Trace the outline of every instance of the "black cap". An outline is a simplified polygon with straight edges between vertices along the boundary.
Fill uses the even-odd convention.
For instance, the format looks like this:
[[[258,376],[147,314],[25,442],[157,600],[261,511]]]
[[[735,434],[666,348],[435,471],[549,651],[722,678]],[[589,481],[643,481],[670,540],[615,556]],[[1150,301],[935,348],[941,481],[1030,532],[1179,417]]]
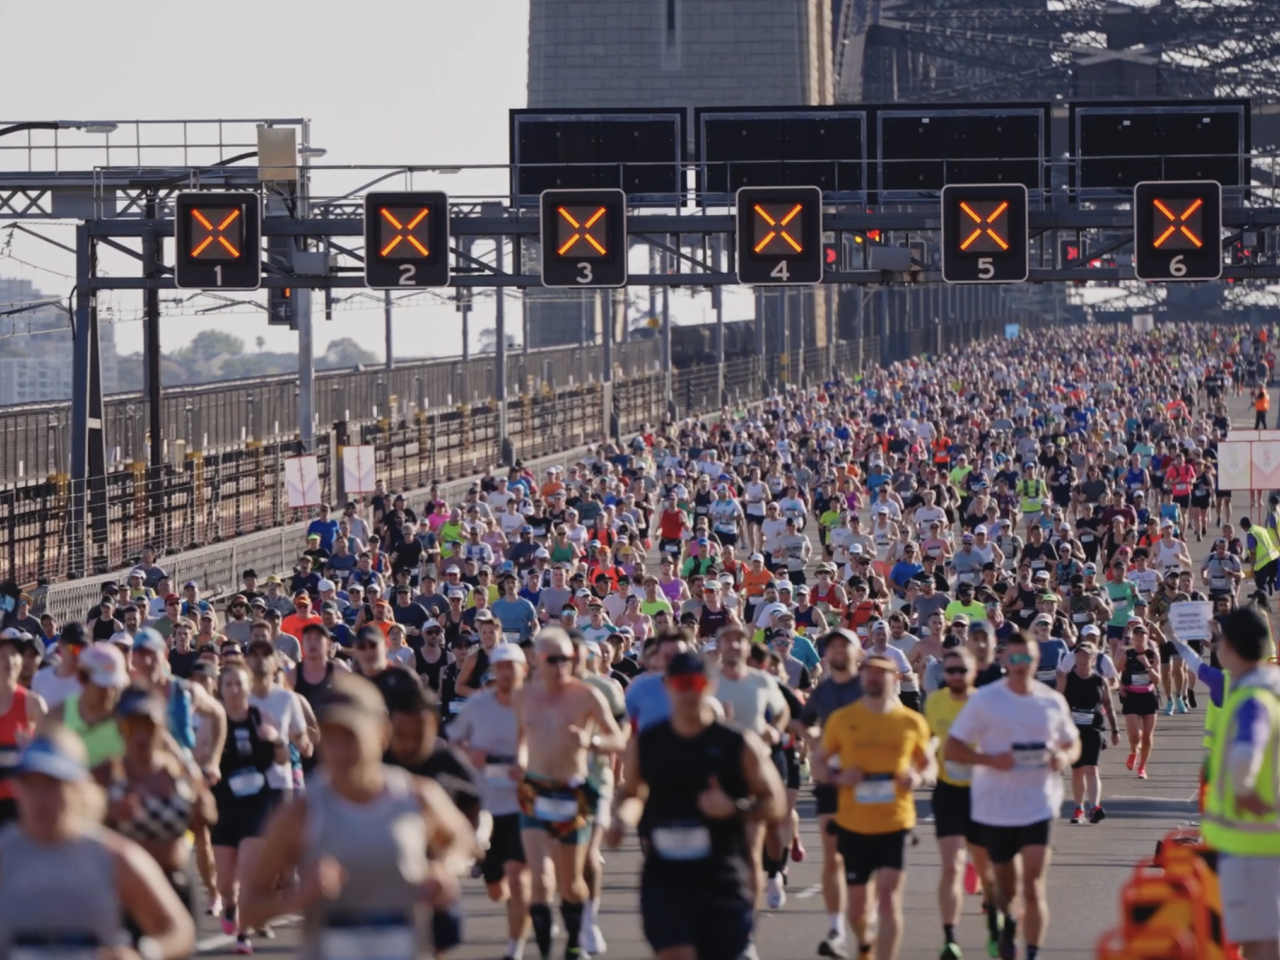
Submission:
[[[693,652],[685,651],[676,654],[670,661],[664,674],[670,677],[697,674],[707,674],[705,662],[699,654]]]
[[[69,622],[63,628],[60,635],[60,641],[74,645],[87,645],[89,642],[84,625],[78,622]]]
[[[307,623],[300,632],[304,637],[309,633],[319,633],[328,639],[332,639],[332,633],[329,628],[321,622]]]
[[[242,579],[251,578],[257,579],[257,575],[255,571],[251,568],[243,570],[241,577]]]
[[[370,625],[366,625],[359,630],[355,638],[357,643],[370,640],[375,641],[383,641],[385,637],[380,628]]]

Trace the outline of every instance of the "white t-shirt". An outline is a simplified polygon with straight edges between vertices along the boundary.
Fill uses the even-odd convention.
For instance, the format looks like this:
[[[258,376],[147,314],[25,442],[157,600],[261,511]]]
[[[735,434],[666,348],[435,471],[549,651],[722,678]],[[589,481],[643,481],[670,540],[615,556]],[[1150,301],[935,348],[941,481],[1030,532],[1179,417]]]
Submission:
[[[734,722],[758,734],[762,733],[764,726],[786,710],[786,702],[779,690],[777,680],[772,676],[754,668],[749,668],[741,680],[730,680],[721,675],[716,686],[716,696]]]
[[[285,742],[289,744],[298,733],[306,733],[305,715],[299,702],[300,698],[294,691],[280,687],[273,687],[265,697],[249,696],[250,704],[258,709],[263,716],[263,720],[276,726]],[[267,772],[267,785],[273,789],[292,789],[292,777],[289,763],[274,764]]]
[[[81,692],[81,686],[77,672],[65,677],[58,676],[52,666],[38,670],[32,681],[32,691],[41,696],[50,710],[58,706],[70,696]]]
[[[982,754],[993,755],[1013,751],[1019,764],[1007,772],[986,766],[974,766],[971,783],[971,816],[975,822],[999,827],[1027,826],[1058,817],[1064,796],[1062,776],[1047,766],[1047,746],[1068,747],[1080,737],[1064,697],[1041,683],[1032,683],[1029,695],[1019,695],[1010,690],[1005,679],[977,689],[970,697],[949,730],[949,736],[976,747]]]

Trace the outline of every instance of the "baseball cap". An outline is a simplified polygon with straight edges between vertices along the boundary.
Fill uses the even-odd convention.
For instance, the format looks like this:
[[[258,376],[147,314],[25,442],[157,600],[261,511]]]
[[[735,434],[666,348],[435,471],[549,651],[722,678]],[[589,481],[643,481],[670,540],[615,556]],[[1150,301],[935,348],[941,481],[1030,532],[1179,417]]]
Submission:
[[[522,648],[517,643],[498,643],[488,655],[489,664],[508,663],[516,663],[527,666],[527,659]]]
[[[1081,637],[1090,636],[1100,636],[1101,633],[1098,627],[1092,624],[1087,624],[1081,628],[1080,633]]]
[[[493,621],[496,619],[489,610],[484,609],[476,611],[473,619],[475,623],[488,622]]]
[[[666,676],[671,677],[701,674],[707,673],[705,661],[699,654],[688,651],[683,651],[672,657],[668,664],[665,672]]]
[[[153,692],[140,687],[130,687],[123,691],[114,711],[116,718],[133,717],[142,717],[150,720],[158,726],[167,724],[167,704],[163,697]]]
[[[181,596],[175,593],[169,593],[164,598],[165,605],[172,604],[177,604],[182,602]]]
[[[334,582],[327,579],[322,579],[318,581],[317,588],[319,592],[324,592],[336,589]]]
[[[31,741],[22,751],[16,769],[17,774],[36,773],[66,782],[80,782],[88,779],[87,757],[79,740],[74,737],[55,737],[40,736]]]
[[[198,588],[198,583],[192,580],[193,581],[187,581],[184,585],[184,589],[193,588]]]
[[[93,685],[106,688],[123,689],[129,685],[129,676],[123,654],[113,643],[99,641],[92,644],[80,655],[78,664],[80,670],[87,673],[90,681]]]
[[[319,722],[339,725],[352,729],[363,728],[370,724],[385,720],[387,713],[383,696],[372,682],[360,676],[350,673],[334,672],[331,687],[320,700],[317,711]]]
[[[140,630],[133,639],[132,646],[134,650],[148,650],[160,656],[165,656],[168,652],[168,645],[164,638],[155,629],[148,627]]]
[[[145,578],[145,571],[140,567],[136,567],[129,572],[128,577],[131,578],[136,577],[141,578]]]
[[[1033,621],[1033,626],[1051,626],[1053,622],[1051,617],[1042,614],[1036,617]]]

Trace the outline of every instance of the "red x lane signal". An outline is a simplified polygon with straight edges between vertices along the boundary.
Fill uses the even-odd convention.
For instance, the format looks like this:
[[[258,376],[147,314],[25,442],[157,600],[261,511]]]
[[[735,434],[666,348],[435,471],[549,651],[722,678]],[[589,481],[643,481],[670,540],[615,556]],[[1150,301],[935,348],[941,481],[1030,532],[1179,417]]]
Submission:
[[[380,220],[381,246],[379,256],[391,259],[416,259],[430,256],[430,237],[429,226],[426,222],[431,208],[423,206],[419,209],[379,207]]]
[[[1009,207],[1009,203],[1006,199],[994,204],[972,203],[962,200],[959,205],[961,211],[972,221],[971,231],[960,244],[960,250],[967,252],[982,252],[986,250],[1008,251],[1009,245],[1002,233],[1007,234],[1006,224],[1004,219]],[[978,211],[986,207],[992,207],[983,214]]]
[[[753,252],[759,255],[803,253],[804,249],[802,242],[796,238],[803,235],[803,204],[797,203],[792,205],[755,203],[752,208],[755,216]]]
[[[209,260],[222,259],[238,259],[241,255],[243,224],[241,217],[241,208],[237,206],[229,211],[225,208],[207,208],[209,216],[197,207],[190,208],[192,242],[195,244],[190,254],[192,258]]]
[[[608,256],[609,233],[606,206],[571,207],[562,205],[557,207],[558,240],[556,254],[561,257],[594,258]]]
[[[1155,248],[1178,249],[1200,249],[1203,245],[1201,219],[1200,213],[1204,204],[1204,197],[1198,197],[1187,204],[1180,214],[1175,214],[1171,208],[1182,205],[1181,201],[1153,198],[1152,202],[1157,219],[1154,231],[1158,234],[1152,243]]]

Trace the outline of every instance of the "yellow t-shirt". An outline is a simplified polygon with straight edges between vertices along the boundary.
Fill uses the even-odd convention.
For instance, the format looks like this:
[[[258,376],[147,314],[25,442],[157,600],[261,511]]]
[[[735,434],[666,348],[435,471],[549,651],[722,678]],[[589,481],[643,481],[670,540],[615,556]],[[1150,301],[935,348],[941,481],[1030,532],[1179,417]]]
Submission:
[[[967,702],[967,698],[957,700],[948,689],[942,688],[929,695],[925,703],[924,713],[932,735],[938,740],[937,755],[939,780],[960,787],[970,787],[971,768],[964,764],[957,764],[943,759],[943,751],[951,725]]]
[[[908,769],[913,761],[923,765],[930,737],[928,726],[921,715],[896,702],[886,714],[873,713],[860,700],[831,714],[824,729],[823,746],[827,752],[839,758],[842,771],[857,767],[864,774],[864,782],[855,787],[839,787],[838,808],[834,820],[843,829],[864,834],[882,834],[912,829],[916,823],[915,805],[911,792],[902,788],[892,778]]]

